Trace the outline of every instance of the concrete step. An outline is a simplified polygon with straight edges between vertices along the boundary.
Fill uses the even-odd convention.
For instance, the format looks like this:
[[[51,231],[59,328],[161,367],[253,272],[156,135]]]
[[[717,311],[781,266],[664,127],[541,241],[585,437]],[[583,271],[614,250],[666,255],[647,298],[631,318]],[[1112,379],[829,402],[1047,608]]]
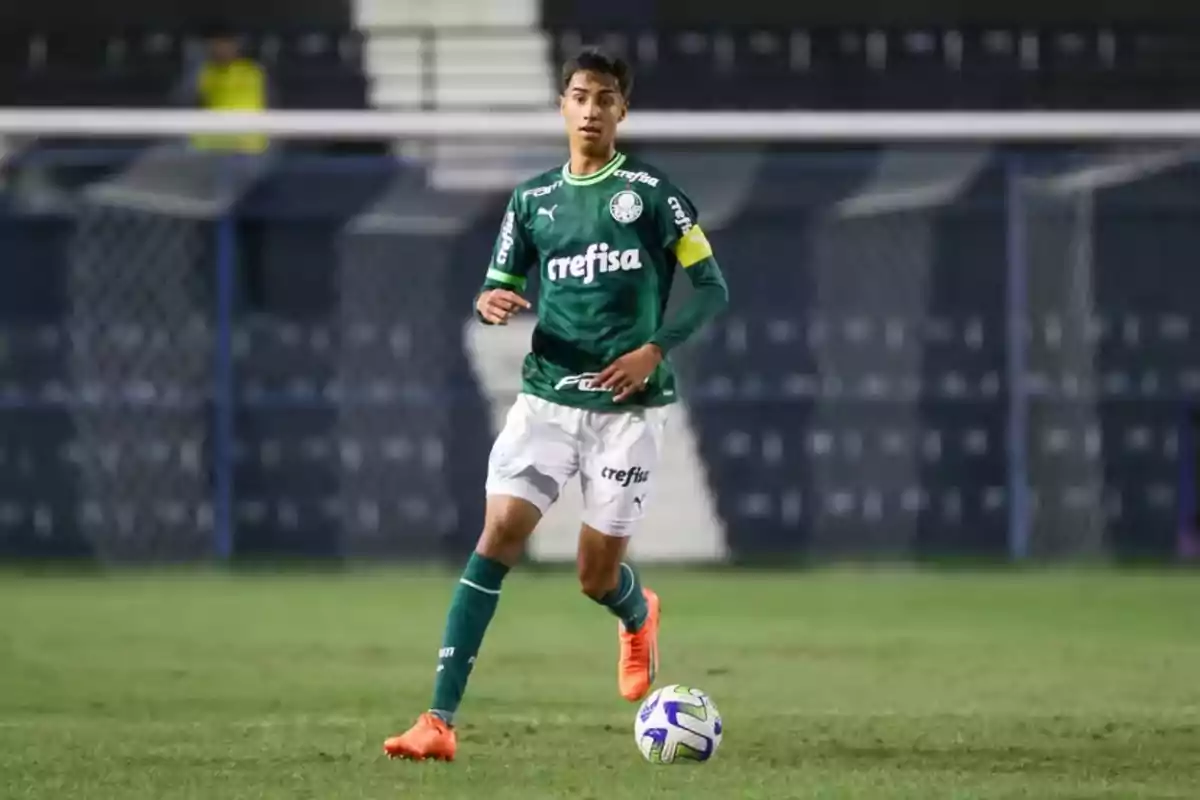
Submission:
[[[444,2],[425,0],[356,0],[356,17],[359,27],[365,29],[389,26],[537,26],[541,11],[539,0],[451,0]]]
[[[529,76],[518,79],[508,76],[473,77],[450,81],[443,75],[431,86],[427,87],[421,75],[398,75],[376,79],[371,86],[370,99],[374,107],[385,109],[409,109],[427,107],[431,101],[434,107],[461,109],[478,108],[483,116],[488,109],[543,109],[553,107],[552,90],[544,82],[544,76]]]

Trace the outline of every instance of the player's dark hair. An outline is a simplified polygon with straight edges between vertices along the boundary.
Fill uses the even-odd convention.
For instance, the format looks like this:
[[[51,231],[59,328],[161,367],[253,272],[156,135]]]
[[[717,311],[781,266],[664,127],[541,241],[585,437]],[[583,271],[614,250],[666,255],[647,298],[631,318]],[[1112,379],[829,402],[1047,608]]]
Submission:
[[[561,88],[564,93],[575,73],[582,71],[591,72],[612,77],[615,81],[623,97],[628,100],[633,87],[633,72],[629,64],[621,58],[609,55],[598,47],[586,47],[563,65],[561,76]]]

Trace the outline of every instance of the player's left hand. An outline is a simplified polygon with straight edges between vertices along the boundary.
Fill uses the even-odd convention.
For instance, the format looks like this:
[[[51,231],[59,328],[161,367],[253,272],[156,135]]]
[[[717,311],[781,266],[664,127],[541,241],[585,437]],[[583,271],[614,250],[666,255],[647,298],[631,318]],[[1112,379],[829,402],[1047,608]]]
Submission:
[[[663,353],[657,345],[647,344],[618,358],[598,375],[596,381],[600,388],[615,392],[614,402],[622,402],[637,392],[642,390],[651,375],[663,359]]]

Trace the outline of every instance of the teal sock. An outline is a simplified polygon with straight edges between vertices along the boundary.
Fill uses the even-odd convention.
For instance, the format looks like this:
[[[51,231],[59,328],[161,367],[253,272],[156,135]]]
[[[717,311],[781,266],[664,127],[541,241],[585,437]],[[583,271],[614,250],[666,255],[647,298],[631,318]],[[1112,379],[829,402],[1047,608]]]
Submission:
[[[487,628],[494,614],[499,598],[502,582],[510,567],[474,552],[464,570],[452,599],[440,651],[433,695],[430,711],[448,723],[452,723],[463,696]]]
[[[648,614],[647,605],[638,574],[632,565],[623,562],[620,566],[620,577],[617,587],[596,601],[606,607],[621,620],[628,632],[634,632],[640,629]]]

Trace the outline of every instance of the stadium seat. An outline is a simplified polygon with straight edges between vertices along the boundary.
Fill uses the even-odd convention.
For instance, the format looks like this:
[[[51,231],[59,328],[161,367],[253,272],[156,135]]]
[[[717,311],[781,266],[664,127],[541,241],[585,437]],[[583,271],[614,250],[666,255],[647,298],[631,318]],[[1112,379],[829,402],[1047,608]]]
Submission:
[[[158,74],[171,74],[176,75],[182,70],[188,56],[189,40],[186,36],[170,30],[146,30],[130,34],[125,37],[124,59],[123,66],[130,71]]]
[[[809,74],[811,51],[811,42],[806,32],[801,30],[748,30],[734,32],[734,64],[731,75],[723,79],[742,91],[730,91],[728,95],[734,108],[754,109],[759,108],[806,108],[815,104],[815,99],[810,94],[812,85]]]
[[[124,40],[118,35],[111,32],[87,28],[79,28],[47,32],[44,37],[46,51],[45,62],[47,67],[57,70],[88,70],[95,71],[116,66],[119,62],[124,50]]]
[[[77,434],[72,416],[63,409],[31,405],[23,408],[8,407],[0,420],[0,557],[11,559],[29,558],[40,559],[94,558],[97,554],[79,517],[77,502],[78,471],[76,465],[61,457],[69,452]]]

